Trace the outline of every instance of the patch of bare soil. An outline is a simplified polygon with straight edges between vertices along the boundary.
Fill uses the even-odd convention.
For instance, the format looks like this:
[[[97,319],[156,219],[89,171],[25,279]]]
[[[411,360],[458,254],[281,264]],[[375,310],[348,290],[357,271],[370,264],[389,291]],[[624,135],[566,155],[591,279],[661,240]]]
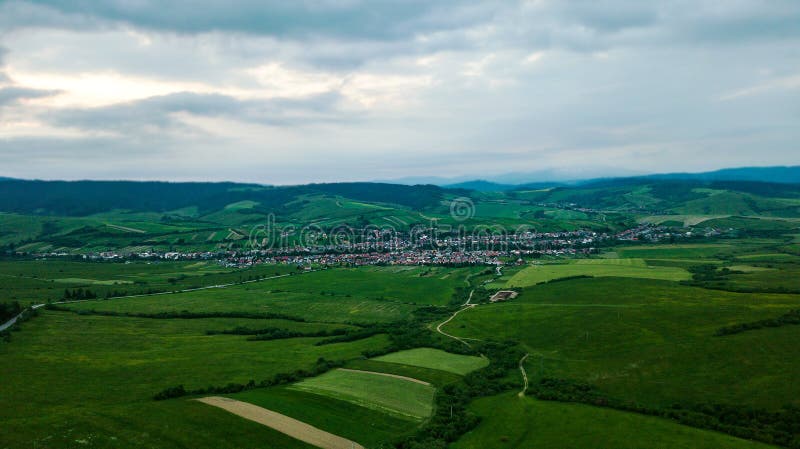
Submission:
[[[244,418],[269,427],[298,440],[325,449],[365,449],[360,444],[317,428],[298,420],[292,418],[252,404],[223,397],[207,397],[196,400],[208,404],[217,407]]]

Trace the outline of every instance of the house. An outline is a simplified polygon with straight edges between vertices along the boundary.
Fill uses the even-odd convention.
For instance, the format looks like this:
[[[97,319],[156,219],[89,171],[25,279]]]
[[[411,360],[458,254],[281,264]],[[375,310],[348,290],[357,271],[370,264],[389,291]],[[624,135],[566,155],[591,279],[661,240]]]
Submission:
[[[516,298],[518,294],[516,291],[510,290],[505,291],[498,291],[490,298],[490,302],[495,302],[504,301]]]

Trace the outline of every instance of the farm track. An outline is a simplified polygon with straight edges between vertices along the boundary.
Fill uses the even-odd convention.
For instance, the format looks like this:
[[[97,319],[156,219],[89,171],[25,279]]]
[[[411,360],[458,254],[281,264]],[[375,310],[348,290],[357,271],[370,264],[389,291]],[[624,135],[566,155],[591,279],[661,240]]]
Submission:
[[[526,353],[519,361],[519,369],[521,373],[523,380],[523,389],[517,394],[520,398],[524,397],[527,391],[528,387],[528,377],[524,365],[525,360],[529,357],[530,353]]]
[[[342,437],[330,433],[285,415],[245,402],[223,397],[213,397],[200,398],[196,400],[205,404],[217,407],[246,419],[266,426],[291,437],[317,447],[325,449],[364,449],[364,446]]]
[[[339,368],[340,371],[371,374],[374,375],[389,377],[409,381],[428,386],[432,385],[428,382],[414,378],[400,375],[371,371],[351,369],[345,368]]]
[[[445,321],[441,323],[435,328],[437,332],[445,336],[456,340],[466,345],[468,347],[472,346],[465,340],[472,340],[479,341],[479,339],[458,337],[444,332],[441,328],[455,318],[459,313],[477,306],[477,304],[467,304],[461,309],[457,311]]]

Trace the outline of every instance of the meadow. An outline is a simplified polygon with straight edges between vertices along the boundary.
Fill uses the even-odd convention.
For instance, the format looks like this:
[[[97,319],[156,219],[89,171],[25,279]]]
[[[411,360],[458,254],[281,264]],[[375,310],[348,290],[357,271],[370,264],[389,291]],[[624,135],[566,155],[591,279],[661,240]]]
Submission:
[[[382,322],[400,320],[408,317],[409,313],[422,305],[444,305],[450,301],[457,288],[465,288],[469,274],[477,272],[476,268],[459,269],[394,267],[376,268],[349,269],[340,268],[301,274],[222,289],[205,290],[172,295],[114,299],[107,301],[78,303],[68,305],[73,309],[124,312],[153,313],[169,311],[216,312],[232,311],[249,312],[275,312],[300,317],[312,321],[343,322]]]
[[[113,295],[134,295],[155,292],[167,292],[207,286],[233,283],[297,272],[295,268],[284,265],[262,265],[243,270],[224,267],[213,261],[173,261],[119,263],[97,262],[90,263],[52,259],[37,260],[0,261],[0,301],[19,301],[25,304],[64,300],[66,291],[87,290],[100,299]]]
[[[578,276],[607,277],[629,277],[679,281],[689,279],[690,275],[687,271],[679,267],[657,266],[650,266],[642,259],[583,259],[545,263],[537,263],[518,272],[506,282],[506,287],[526,287],[557,279]]]
[[[727,448],[732,449],[765,449],[773,446],[731,437],[720,433],[683,426],[664,419],[580,404],[541,401],[528,397],[519,397],[513,393],[479,399],[472,404],[471,411],[485,418],[477,428],[467,434],[451,447],[455,449],[510,448],[536,448],[559,449],[588,448],[647,449],[655,448],[666,449],[690,448],[703,449]]]
[[[283,321],[232,319],[148,319],[78,315],[73,313],[44,310],[40,316],[24,324],[21,331],[12,333],[12,342],[0,345],[0,356],[5,361],[0,368],[0,396],[6,406],[0,407],[0,419],[4,424],[2,447],[27,447],[49,445],[71,448],[78,440],[90,442],[81,447],[119,447],[119,441],[126,441],[126,447],[148,447],[179,444],[194,447],[243,447],[247,440],[239,436],[222,442],[224,435],[260,427],[198,403],[183,400],[153,401],[152,396],[166,387],[180,384],[193,388],[264,379],[279,373],[310,368],[321,357],[331,360],[358,359],[363,351],[379,349],[387,344],[387,337],[380,335],[353,342],[315,346],[321,338],[300,338],[270,341],[246,341],[245,337],[234,335],[206,335],[207,329],[271,326],[287,327],[294,325]],[[263,437],[263,447],[284,443],[286,439],[275,432],[260,429],[251,435]],[[299,326],[322,326],[318,324],[294,323]],[[306,447],[289,442],[284,447]]]
[[[531,354],[525,364],[532,382],[545,377],[573,379],[590,383],[609,396],[657,407],[678,403],[730,403],[775,410],[786,404],[798,405],[800,390],[792,379],[798,369],[796,345],[792,343],[800,334],[800,327],[790,326],[749,332],[726,337],[714,337],[715,330],[723,326],[777,316],[800,304],[800,296],[780,294],[747,294],[716,291],[647,279],[596,278],[574,280],[525,288],[517,299],[506,303],[483,305],[460,314],[442,330],[461,337],[507,339],[518,341]]]

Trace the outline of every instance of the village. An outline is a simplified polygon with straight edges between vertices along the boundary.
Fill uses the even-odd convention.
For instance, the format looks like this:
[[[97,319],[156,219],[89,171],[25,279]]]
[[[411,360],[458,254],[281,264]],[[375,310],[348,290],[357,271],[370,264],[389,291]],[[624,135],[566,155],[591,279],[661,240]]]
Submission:
[[[227,267],[244,267],[261,264],[280,264],[304,266],[427,265],[457,266],[476,265],[498,266],[508,264],[522,264],[525,260],[546,257],[577,257],[600,253],[602,248],[621,243],[654,243],[689,239],[699,237],[714,237],[721,233],[717,230],[708,230],[703,233],[695,233],[649,224],[642,224],[616,233],[599,233],[588,230],[554,232],[484,233],[461,235],[438,235],[434,232],[408,233],[387,233],[372,229],[361,233],[353,232],[348,239],[337,235],[338,241],[325,234],[314,236],[314,244],[304,243],[300,240],[290,244],[286,235],[280,235],[280,244],[269,246],[260,241],[242,249],[221,248],[214,251],[160,251],[155,248],[137,252],[113,250],[83,254],[53,253],[33,254],[37,257],[50,257],[79,258],[86,260],[122,262],[132,260],[214,260]]]

